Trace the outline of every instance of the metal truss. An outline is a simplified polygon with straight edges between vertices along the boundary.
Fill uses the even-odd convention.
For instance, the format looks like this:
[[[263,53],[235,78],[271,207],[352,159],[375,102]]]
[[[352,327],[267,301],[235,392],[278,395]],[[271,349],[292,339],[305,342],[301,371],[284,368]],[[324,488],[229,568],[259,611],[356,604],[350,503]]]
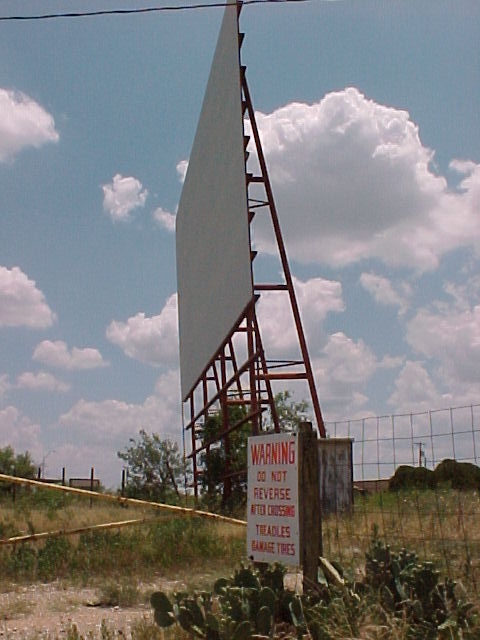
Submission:
[[[311,364],[291,274],[255,116],[254,110],[246,78],[246,66],[240,66],[240,86],[244,127],[244,132],[249,128],[251,135],[244,135],[245,167],[245,179],[248,207],[248,221],[250,232],[252,282],[254,295],[213,358],[206,366],[202,375],[184,403],[184,430],[190,449],[188,456],[192,462],[194,495],[198,496],[198,488],[202,472],[201,458],[208,455],[212,448],[223,445],[227,463],[224,479],[224,497],[229,497],[232,478],[240,473],[245,474],[246,470],[231,471],[228,464],[232,433],[247,423],[251,424],[251,434],[256,435],[265,429],[264,411],[269,410],[268,427],[276,432],[281,431],[271,383],[282,381],[303,380],[307,382],[314,415],[320,437],[326,435]],[[293,317],[300,355],[298,360],[267,360],[263,345],[256,311],[257,303],[265,291],[287,296]],[[256,282],[254,263],[257,253],[252,247],[252,230],[257,215],[270,217],[281,267],[279,283]],[[220,433],[210,441],[204,437],[204,424],[213,413],[221,415],[222,424]],[[244,409],[239,420],[231,424],[229,408],[240,405]],[[252,144],[258,161],[257,172],[249,172],[249,157]],[[238,32],[239,60],[244,33]],[[241,11],[241,2],[237,1],[237,18]]]

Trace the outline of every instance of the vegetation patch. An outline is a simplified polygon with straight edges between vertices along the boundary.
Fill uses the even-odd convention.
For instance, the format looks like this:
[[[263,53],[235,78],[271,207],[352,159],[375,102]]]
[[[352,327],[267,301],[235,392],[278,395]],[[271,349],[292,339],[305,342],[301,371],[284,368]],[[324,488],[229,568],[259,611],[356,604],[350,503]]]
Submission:
[[[73,536],[54,535],[44,540],[0,546],[0,576],[4,581],[19,582],[51,581],[59,579],[76,580],[84,584],[124,574],[145,577],[151,576],[152,570],[167,575],[185,571],[209,571],[216,566],[225,566],[226,558],[229,567],[233,567],[244,556],[245,532],[243,528],[230,526],[222,523],[213,523],[197,517],[160,517],[149,523],[122,529],[90,531]],[[117,508],[116,519],[125,519],[124,509]],[[31,511],[30,517],[36,527],[37,512]],[[88,507],[78,508],[77,512],[89,512]],[[42,510],[37,516],[42,519]],[[8,524],[8,534],[12,530]],[[58,514],[61,521],[64,515]],[[0,524],[2,513],[0,507]]]
[[[402,465],[398,467],[389,482],[389,491],[395,491],[413,489],[432,489],[439,487],[446,486],[454,490],[471,490],[480,489],[480,467],[471,463],[461,462],[450,459],[444,459],[434,470],[430,470],[425,467],[414,467],[406,465]]]
[[[117,580],[111,577],[98,588],[99,594],[98,600],[96,604],[107,607],[133,607],[141,600],[141,594],[138,585],[132,578],[124,578]]]
[[[242,566],[229,578],[217,579],[211,591],[166,593],[157,591],[151,595],[151,603],[156,624],[164,629],[178,628],[193,638],[209,640],[237,640],[277,638],[310,638],[314,640],[349,638],[400,638],[420,640],[453,639],[478,639],[480,632],[479,610],[467,599],[462,588],[451,580],[441,581],[438,572],[432,563],[419,562],[417,555],[406,550],[396,553],[375,538],[365,559],[364,577],[360,582],[341,576],[341,568],[326,572],[319,584],[310,585],[309,591],[301,595],[284,587],[285,568],[277,564],[260,570],[250,566]]]

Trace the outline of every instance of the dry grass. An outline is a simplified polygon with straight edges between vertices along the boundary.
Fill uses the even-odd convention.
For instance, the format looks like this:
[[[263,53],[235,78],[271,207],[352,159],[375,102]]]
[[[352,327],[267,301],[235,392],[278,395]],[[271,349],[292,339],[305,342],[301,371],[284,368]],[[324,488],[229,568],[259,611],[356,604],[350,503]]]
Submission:
[[[20,499],[15,502],[5,501],[0,504],[0,524],[9,524],[17,531],[17,535],[23,535],[60,529],[73,529],[98,524],[137,518],[149,517],[153,515],[152,509],[133,507],[124,508],[114,503],[94,502],[90,508],[88,499],[82,499],[51,495],[46,498],[44,503],[36,504],[31,500]]]
[[[3,602],[0,605],[0,621],[5,621],[10,620],[27,615],[33,610],[33,606],[31,602],[25,598],[23,598],[17,593],[14,591],[9,599],[5,598]]]
[[[374,532],[394,549],[403,547],[416,552],[422,560],[435,560],[446,576],[464,581],[476,592],[480,591],[480,497],[476,491],[463,492],[443,489],[392,493],[388,492],[356,498],[353,514],[328,516],[323,523],[323,538],[324,554],[352,571],[361,571]],[[221,572],[225,573],[239,562],[244,554],[245,529],[237,525],[201,521],[190,527],[169,516],[157,514],[158,532],[146,524],[94,535],[91,540],[96,549],[93,560],[85,563],[85,575],[99,570],[102,577],[128,570],[143,575],[154,570],[181,577],[183,582],[199,588]],[[90,507],[90,500],[50,494],[40,504],[21,498],[15,503],[5,501],[0,504],[0,537],[82,527],[109,522],[153,517],[152,509],[133,506],[126,508],[113,503],[97,502]],[[113,551],[119,555],[118,562],[104,563],[104,556]],[[81,536],[67,537],[73,548],[77,549]],[[40,541],[31,547],[39,550],[45,543]],[[5,548],[0,547],[0,566]],[[82,540],[88,550],[88,536]],[[114,546],[109,549],[109,539]]]
[[[362,565],[374,533],[393,549],[406,548],[417,553],[421,560],[434,560],[447,577],[464,581],[476,592],[480,591],[480,497],[476,491],[462,492],[444,489],[427,491],[412,491],[400,493],[382,493],[357,499],[352,515],[333,515],[324,519],[323,526],[324,554],[353,569]]]
[[[97,530],[69,535],[59,535],[11,545],[0,545],[0,582],[63,579],[89,584],[95,580],[124,575],[137,575],[141,580],[160,571],[165,577],[185,575],[185,582],[193,584],[192,576],[202,575],[208,577],[228,567],[234,569],[244,554],[245,527],[222,522],[214,522],[196,517],[175,517],[167,512],[160,512],[148,507],[136,506],[123,507],[116,504],[95,503],[90,507],[89,500],[51,495],[33,502],[32,496],[23,496],[14,503],[4,501],[0,506],[0,538],[5,539],[22,535],[73,530],[84,527],[128,520],[147,519],[148,522],[105,530]]]
[[[56,542],[52,546],[51,562],[55,577],[63,570],[62,579],[73,588],[78,577],[95,590],[95,599],[110,606],[146,605],[141,580],[170,579],[187,591],[210,590],[217,577],[230,575],[245,554],[245,527],[196,519],[159,517],[157,525],[145,524],[114,531],[68,537],[69,551],[62,555],[69,561],[64,565],[55,565]],[[362,572],[373,533],[394,548],[404,547],[417,553],[421,559],[436,560],[445,575],[463,582],[476,603],[479,594],[480,522],[480,498],[476,492],[444,491],[388,493],[357,499],[353,513],[325,518],[323,524],[324,555],[339,562],[351,577]],[[41,505],[4,503],[0,508],[0,529],[2,538],[15,533],[63,529],[150,516],[152,510],[135,507],[126,509],[114,504],[97,503],[90,508],[89,501],[69,500]],[[390,614],[376,602],[362,602],[360,612],[354,620],[342,599],[338,598],[330,604],[327,612],[332,638],[360,638],[364,640],[405,640],[412,636],[408,621]],[[143,618],[122,636],[145,640],[185,640],[186,636],[177,628],[162,632],[149,620]],[[0,621],[30,615],[29,597],[18,597],[18,588],[16,600],[0,606]],[[6,576],[11,568],[11,547],[0,547],[0,576]],[[104,626],[96,637],[106,640],[120,636],[120,627]],[[47,548],[45,541],[36,544],[17,545],[17,549],[30,548],[35,555],[38,570],[38,550]],[[75,605],[66,589],[62,599],[62,611]],[[66,636],[68,640],[81,640],[81,634],[71,626]],[[33,570],[19,576],[26,581],[38,578]]]

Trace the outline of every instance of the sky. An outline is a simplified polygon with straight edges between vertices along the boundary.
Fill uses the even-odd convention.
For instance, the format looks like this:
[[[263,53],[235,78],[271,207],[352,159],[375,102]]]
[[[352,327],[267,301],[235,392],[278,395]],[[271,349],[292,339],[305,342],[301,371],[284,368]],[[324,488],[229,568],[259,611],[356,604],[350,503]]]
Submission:
[[[305,3],[250,5],[243,8],[240,28],[246,33],[242,53],[305,329],[324,419],[328,421],[455,407],[480,403],[480,4],[475,0],[310,1]],[[205,9],[35,21],[0,21],[0,447],[10,445],[18,452],[29,451],[48,476],[89,477],[91,466],[107,488],[120,484],[122,463],[117,456],[142,429],[182,442],[182,426],[178,363],[175,254],[175,215],[223,12],[212,7]],[[137,0],[1,1],[0,17],[43,13],[143,7]],[[274,349],[289,348],[281,312],[261,315],[262,329]],[[267,265],[272,243],[260,230],[254,240]]]

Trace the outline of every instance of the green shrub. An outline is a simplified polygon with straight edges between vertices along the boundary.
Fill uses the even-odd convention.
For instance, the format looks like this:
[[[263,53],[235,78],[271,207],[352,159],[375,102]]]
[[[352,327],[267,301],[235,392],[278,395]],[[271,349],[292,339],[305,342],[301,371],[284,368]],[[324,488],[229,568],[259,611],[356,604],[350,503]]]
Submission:
[[[142,546],[140,538],[141,532],[130,530],[111,530],[109,531],[89,531],[81,534],[76,548],[71,558],[70,565],[77,575],[85,580],[92,575],[106,576],[112,573],[117,574],[123,571],[137,571],[142,560],[141,553]]]
[[[6,561],[6,572],[11,578],[19,580],[30,579],[34,579],[36,571],[37,561],[37,553],[35,549],[28,545],[24,544],[20,544],[19,546],[13,546],[11,549]]]
[[[435,481],[434,472],[424,467],[414,467],[406,465],[401,465],[396,470],[389,482],[389,491],[397,491],[415,488],[419,490],[433,488],[435,485]]]
[[[398,467],[389,482],[389,491],[396,491],[412,489],[422,490],[435,488],[441,485],[457,490],[469,490],[480,489],[480,467],[473,464],[449,459],[444,459],[433,471],[423,467],[415,467],[406,465],[402,465]]]
[[[283,580],[286,570],[280,565],[273,565],[262,571],[249,566],[242,566],[229,578],[221,578],[216,581],[212,592],[174,593],[171,597],[163,592],[156,592],[150,597],[155,621],[161,628],[180,628],[192,638],[207,640],[237,640],[309,637],[313,640],[331,640],[338,638],[373,637],[377,638],[398,637],[421,640],[480,638],[480,626],[473,605],[457,596],[455,583],[450,580],[440,581],[438,572],[431,562],[420,563],[415,553],[404,550],[396,553],[375,538],[366,556],[365,577],[361,582],[333,579],[325,561],[325,578],[301,596],[284,588]],[[403,628],[401,636],[395,632]]]
[[[68,573],[73,549],[71,544],[67,538],[62,536],[47,538],[44,546],[38,551],[37,564],[37,569],[38,577],[43,580],[53,580]]]
[[[445,459],[434,469],[434,476],[436,485],[443,484],[447,484],[453,489],[461,490],[480,489],[480,468],[473,464],[449,459]]]
[[[165,640],[165,637],[162,629],[161,629],[155,624],[144,618],[139,619],[134,622],[131,627],[131,636],[132,640]]]
[[[20,533],[14,522],[8,519],[0,522],[0,539],[5,539],[13,537],[20,535]]]
[[[0,547],[0,574],[21,579],[26,578],[48,580],[68,575],[85,583],[96,577],[106,577],[122,574],[148,574],[154,566],[167,573],[184,568],[188,570],[204,565],[207,559],[210,566],[228,561],[228,567],[232,565],[244,555],[245,536],[233,534],[227,527],[224,532],[214,524],[198,518],[159,518],[148,525],[126,528],[88,531],[72,537],[57,535],[42,541],[18,543],[13,551],[11,546]],[[0,524],[1,537],[7,538],[18,533],[9,519]],[[34,533],[33,515],[27,522],[30,533]]]
[[[205,562],[206,558],[213,560],[232,557],[240,559],[244,554],[245,538],[226,538],[218,534],[215,526],[201,518],[176,518],[164,521],[160,520],[149,525],[143,544],[140,548],[142,563],[155,563],[165,568],[169,568],[181,565],[186,566],[198,565]]]
[[[101,605],[112,607],[116,606],[123,607],[131,607],[138,603],[140,597],[140,593],[137,583],[130,578],[119,580],[112,579],[110,579],[100,586],[99,591],[99,600]]]

